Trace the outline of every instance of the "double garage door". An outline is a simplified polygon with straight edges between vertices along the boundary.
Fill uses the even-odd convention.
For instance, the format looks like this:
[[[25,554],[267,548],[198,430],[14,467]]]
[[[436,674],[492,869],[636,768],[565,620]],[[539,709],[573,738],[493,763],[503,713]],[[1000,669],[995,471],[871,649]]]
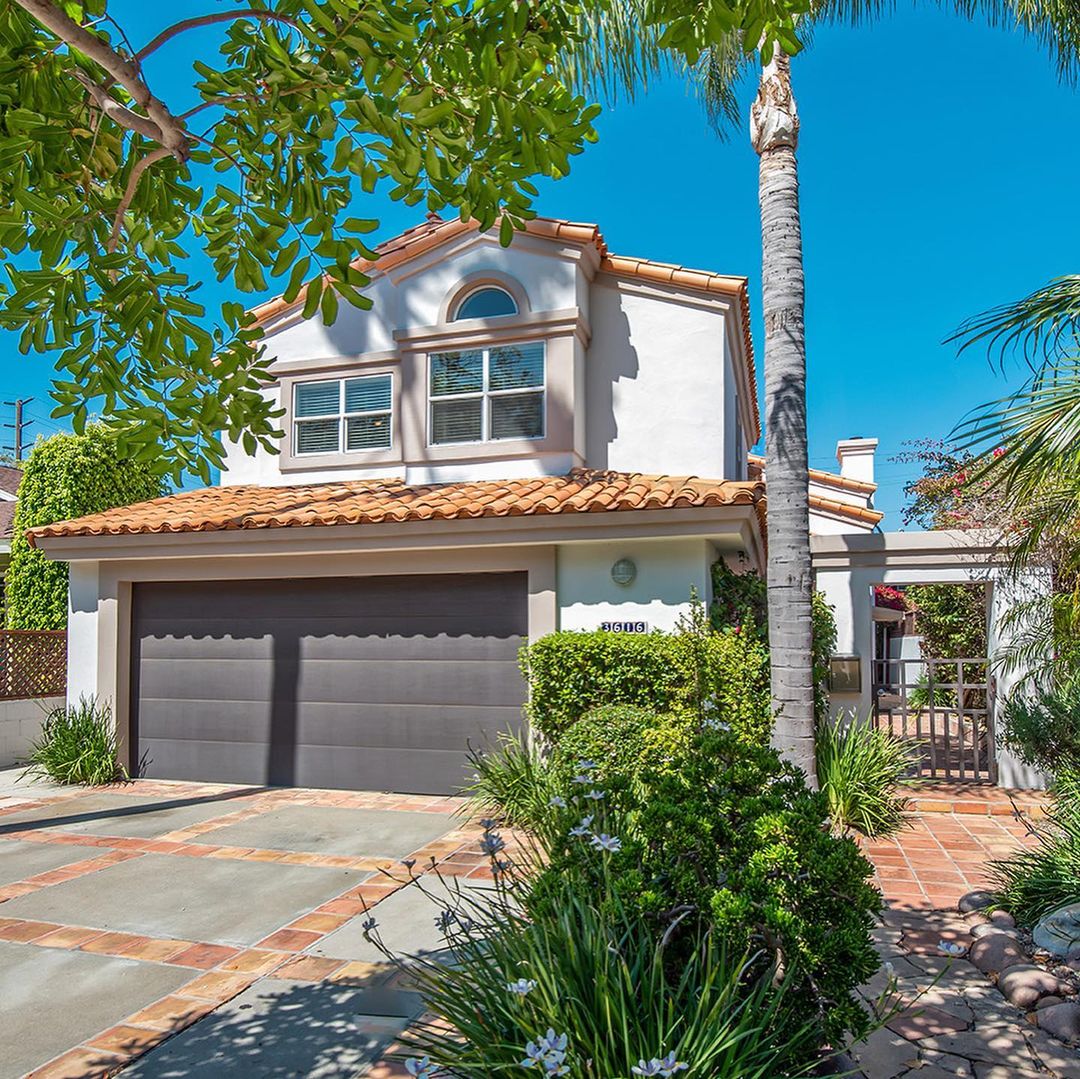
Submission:
[[[132,729],[143,775],[158,778],[442,794],[454,792],[465,781],[467,747],[521,727],[525,687],[516,659],[528,629],[525,573],[135,584],[132,636]]]

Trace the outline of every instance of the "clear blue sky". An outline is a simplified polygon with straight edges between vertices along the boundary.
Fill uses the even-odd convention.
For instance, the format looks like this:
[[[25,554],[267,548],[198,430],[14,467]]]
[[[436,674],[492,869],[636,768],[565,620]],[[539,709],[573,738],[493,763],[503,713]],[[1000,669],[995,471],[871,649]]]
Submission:
[[[836,439],[857,434],[880,438],[878,506],[888,512],[884,527],[897,529],[909,467],[889,462],[906,438],[945,437],[965,411],[1018,383],[1017,371],[1006,381],[975,352],[959,357],[941,341],[964,317],[1019,296],[1058,274],[1080,271],[1080,216],[1076,212],[1076,185],[1080,170],[1080,93],[1060,84],[1051,63],[1036,46],[1016,34],[974,25],[925,7],[902,11],[871,29],[825,28],[793,65],[803,127],[800,147],[808,301],[809,418],[812,465],[832,466]],[[750,277],[760,375],[759,238],[756,196],[756,160],[741,130],[724,143],[707,131],[699,105],[677,79],[655,87],[637,102],[606,110],[598,122],[602,140],[576,159],[571,177],[544,187],[537,209],[547,215],[599,223],[613,251]],[[47,432],[49,359],[18,356],[12,340],[0,338],[0,400],[35,395],[30,412]],[[154,85],[168,101],[184,95],[191,47],[168,54],[173,69],[158,66]],[[130,12],[138,40],[158,29],[157,6],[128,0],[113,7],[121,17]],[[387,235],[416,221],[421,212],[378,201]],[[214,7],[196,0],[178,0],[167,8],[170,19]]]

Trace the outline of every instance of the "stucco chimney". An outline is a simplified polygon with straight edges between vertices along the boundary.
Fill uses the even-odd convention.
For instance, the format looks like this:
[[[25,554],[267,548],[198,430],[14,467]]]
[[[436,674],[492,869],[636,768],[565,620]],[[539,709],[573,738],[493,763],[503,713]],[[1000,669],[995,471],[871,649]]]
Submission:
[[[849,479],[867,483],[874,483],[874,462],[878,439],[872,438],[853,437],[838,441],[836,454],[842,476]]]

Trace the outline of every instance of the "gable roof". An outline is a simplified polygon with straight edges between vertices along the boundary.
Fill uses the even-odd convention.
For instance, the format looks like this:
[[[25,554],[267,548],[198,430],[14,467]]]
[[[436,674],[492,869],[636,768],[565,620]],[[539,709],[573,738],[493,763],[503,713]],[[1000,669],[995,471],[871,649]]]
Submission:
[[[839,499],[828,498],[811,492],[808,499],[811,510],[842,517],[872,527],[878,525],[885,516],[882,512]],[[869,497],[878,489],[876,484],[853,480],[835,473],[814,469],[808,469],[808,476],[811,482]],[[749,476],[763,480],[765,476],[765,457],[755,454],[748,454]]]
[[[16,495],[23,474],[21,469],[9,466],[0,466],[0,490],[11,495]]]
[[[195,490],[31,529],[27,535],[32,546],[39,538],[58,537],[224,531],[228,530],[392,523],[415,521],[589,513],[743,505],[755,507],[760,521],[765,501],[764,484],[753,481],[727,481],[576,469],[567,475],[514,480],[461,482],[410,486],[399,480],[364,480],[284,487],[234,486]]]
[[[639,258],[611,254],[597,225],[537,216],[526,222],[524,230],[528,235],[595,248],[599,256],[599,270],[617,277],[641,280],[661,285],[730,297],[738,301],[754,424],[752,443],[761,437],[761,430],[755,362],[751,332],[747,277],[727,275]],[[392,269],[418,256],[479,228],[476,221],[446,220],[431,212],[425,221],[375,246],[378,260],[358,259],[352,265],[365,274]],[[289,302],[279,296],[254,307],[251,312],[259,325],[303,305],[302,297]]]

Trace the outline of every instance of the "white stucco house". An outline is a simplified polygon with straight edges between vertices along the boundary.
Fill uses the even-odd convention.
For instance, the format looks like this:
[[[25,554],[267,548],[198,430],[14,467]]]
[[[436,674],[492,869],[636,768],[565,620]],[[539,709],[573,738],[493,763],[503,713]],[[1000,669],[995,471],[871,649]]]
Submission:
[[[371,273],[371,311],[345,310],[331,328],[278,299],[260,307],[286,434],[279,455],[231,448],[220,485],[37,529],[31,539],[43,552],[70,562],[69,699],[85,694],[112,702],[129,766],[165,778],[444,792],[461,782],[464,745],[520,723],[525,689],[516,661],[520,644],[556,629],[672,628],[694,590],[707,599],[713,561],[762,569],[764,490],[761,459],[748,455],[761,433],[745,279],[612,254],[596,226],[538,218],[506,248],[471,225],[433,217],[382,245]],[[840,443],[837,473],[811,472],[812,529],[822,537],[870,536],[882,517],[873,507],[873,438]]]

